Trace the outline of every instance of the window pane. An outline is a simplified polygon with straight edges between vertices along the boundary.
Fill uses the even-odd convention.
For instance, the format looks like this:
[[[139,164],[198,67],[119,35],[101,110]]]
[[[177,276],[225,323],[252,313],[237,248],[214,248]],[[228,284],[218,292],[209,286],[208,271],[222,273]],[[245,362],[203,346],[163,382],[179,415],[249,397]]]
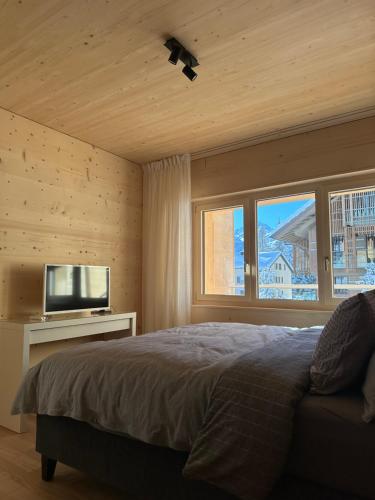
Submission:
[[[49,272],[47,273],[48,285],[48,294],[52,296],[73,296],[73,266],[67,266],[56,266],[49,268]]]
[[[244,278],[244,220],[243,207],[225,208],[227,209],[212,210],[203,212],[204,222],[204,294],[232,295],[244,295],[245,291]]]
[[[263,299],[304,300],[318,300],[318,294],[315,199],[315,193],[295,195],[257,201],[258,269],[258,298]]]
[[[337,298],[345,298],[360,292],[375,288],[375,188],[367,188],[333,193],[329,193],[331,242],[331,258],[333,278],[333,296]]]

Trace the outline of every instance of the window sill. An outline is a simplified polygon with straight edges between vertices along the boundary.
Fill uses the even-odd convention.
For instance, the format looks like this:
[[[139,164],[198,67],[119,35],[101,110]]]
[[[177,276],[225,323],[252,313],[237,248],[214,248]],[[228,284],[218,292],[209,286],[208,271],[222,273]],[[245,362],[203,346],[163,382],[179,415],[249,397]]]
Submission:
[[[284,305],[280,307],[264,305],[241,305],[222,303],[208,303],[193,303],[191,308],[201,308],[224,309],[240,310],[269,311],[275,311],[296,312],[301,313],[305,312],[310,313],[315,313],[319,314],[323,313],[327,313],[331,314],[334,310],[334,307],[320,308],[322,307],[307,308],[291,306],[286,308]]]
[[[307,310],[301,309],[292,309],[269,307],[261,307],[234,305],[222,304],[223,305],[201,304],[193,304],[191,314],[193,323],[217,322],[244,323],[263,325],[275,325],[298,328],[307,327],[326,324],[332,314],[332,310],[311,309]]]

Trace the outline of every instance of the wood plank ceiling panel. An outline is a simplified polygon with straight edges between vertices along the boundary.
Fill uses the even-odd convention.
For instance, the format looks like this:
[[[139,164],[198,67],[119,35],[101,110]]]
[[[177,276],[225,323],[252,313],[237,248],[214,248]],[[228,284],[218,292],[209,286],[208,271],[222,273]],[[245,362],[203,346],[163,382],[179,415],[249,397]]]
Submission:
[[[336,116],[347,116],[359,110],[375,110],[375,0],[130,0],[0,0],[0,106],[50,127],[66,133],[136,162],[141,162],[185,151],[194,152],[287,128]],[[162,42],[169,36],[175,36],[199,58],[198,79],[191,83],[181,72],[182,65],[175,67],[168,63],[168,52]]]

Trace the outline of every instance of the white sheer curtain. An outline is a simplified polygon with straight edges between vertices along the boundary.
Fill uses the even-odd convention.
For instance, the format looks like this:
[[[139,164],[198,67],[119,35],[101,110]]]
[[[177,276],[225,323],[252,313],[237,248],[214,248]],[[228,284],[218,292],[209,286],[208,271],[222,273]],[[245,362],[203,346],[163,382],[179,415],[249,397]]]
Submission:
[[[144,165],[143,206],[143,331],[148,332],[189,323],[191,314],[192,276],[191,257],[192,253],[191,190],[190,165],[190,154],[172,157]]]

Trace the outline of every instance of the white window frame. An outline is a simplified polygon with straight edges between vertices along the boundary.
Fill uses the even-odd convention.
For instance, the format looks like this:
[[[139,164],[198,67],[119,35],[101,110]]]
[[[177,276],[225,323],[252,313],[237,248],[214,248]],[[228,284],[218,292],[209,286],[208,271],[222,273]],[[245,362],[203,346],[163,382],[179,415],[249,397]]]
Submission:
[[[253,254],[255,257],[251,263],[252,272],[251,281],[253,293],[253,300],[250,306],[259,308],[286,309],[290,308],[295,309],[305,309],[320,310],[324,309],[324,303],[321,296],[322,281],[324,277],[319,265],[320,260],[319,249],[319,242],[320,235],[318,229],[319,225],[320,215],[318,208],[318,201],[320,198],[320,192],[315,183],[305,183],[291,186],[286,186],[255,192],[251,194],[253,211],[251,215],[254,220],[255,240],[253,244]],[[264,299],[258,298],[258,277],[257,254],[258,245],[257,238],[257,201],[268,199],[277,198],[305,194],[314,192],[315,196],[316,222],[317,242],[318,276],[318,300],[314,301],[308,300],[278,299]]]
[[[367,176],[355,176],[341,180],[340,183],[331,181],[325,183],[322,189],[322,193],[325,206],[324,205],[324,210],[327,216],[323,222],[325,225],[324,231],[327,235],[324,241],[325,246],[324,251],[325,258],[329,258],[329,265],[326,273],[327,277],[327,288],[326,292],[325,303],[332,309],[345,299],[335,298],[332,293],[333,289],[333,279],[332,256],[332,244],[330,230],[330,214],[329,193],[336,192],[359,189],[367,189],[375,186],[375,175]]]
[[[301,182],[279,187],[255,190],[237,196],[225,195],[206,200],[193,202],[193,305],[201,305],[266,308],[279,309],[333,310],[343,299],[334,298],[332,292],[333,273],[331,266],[331,249],[329,193],[345,190],[375,187],[375,174],[353,174],[311,182]],[[318,301],[307,301],[287,299],[257,299],[257,235],[256,200],[296,195],[315,192],[317,252],[318,267]],[[245,294],[241,296],[203,294],[203,281],[204,277],[203,260],[203,212],[207,210],[217,210],[242,205],[244,210],[244,228]]]
[[[212,202],[194,204],[193,209],[193,276],[194,302],[205,303],[223,303],[236,305],[248,303],[250,299],[249,274],[248,264],[249,262],[249,207],[248,200],[244,197],[227,197],[224,199],[219,199]],[[244,220],[244,263],[245,268],[244,277],[244,295],[230,295],[208,294],[204,293],[204,229],[204,212],[230,208],[243,206]]]

